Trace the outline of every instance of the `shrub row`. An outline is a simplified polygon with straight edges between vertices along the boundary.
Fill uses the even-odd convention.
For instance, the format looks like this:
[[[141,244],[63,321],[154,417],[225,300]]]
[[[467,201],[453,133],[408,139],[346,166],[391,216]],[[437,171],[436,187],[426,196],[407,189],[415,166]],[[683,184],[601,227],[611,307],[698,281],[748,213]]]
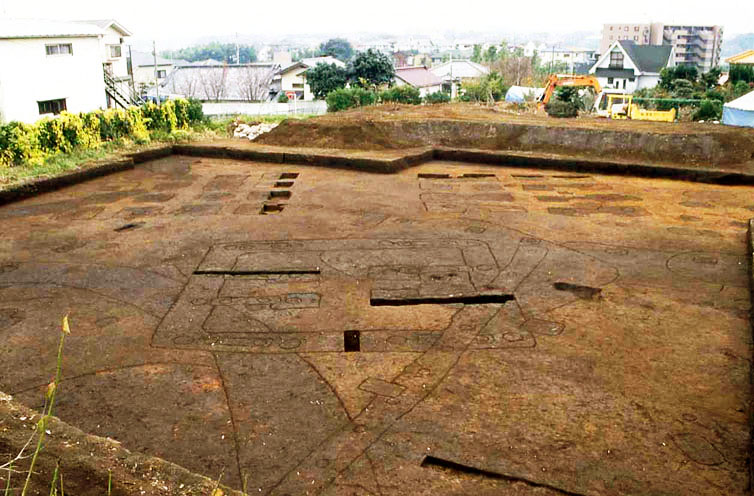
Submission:
[[[450,102],[450,95],[442,92],[434,93],[422,98],[419,89],[409,86],[401,86],[387,89],[378,93],[357,87],[337,89],[329,93],[325,99],[326,100],[329,112],[336,112],[352,108],[381,103],[397,103],[417,105],[424,103],[429,104],[445,103]]]
[[[190,125],[204,119],[200,101],[178,99],[166,101],[161,105],[150,103],[144,106],[125,109],[112,109],[76,114],[64,112],[53,118],[45,118],[33,124],[14,122],[0,126],[0,166],[10,166],[24,164],[39,165],[49,156],[58,153],[69,153],[75,149],[94,148],[103,142],[128,139],[138,143],[148,143],[150,131],[172,132],[187,129]]]

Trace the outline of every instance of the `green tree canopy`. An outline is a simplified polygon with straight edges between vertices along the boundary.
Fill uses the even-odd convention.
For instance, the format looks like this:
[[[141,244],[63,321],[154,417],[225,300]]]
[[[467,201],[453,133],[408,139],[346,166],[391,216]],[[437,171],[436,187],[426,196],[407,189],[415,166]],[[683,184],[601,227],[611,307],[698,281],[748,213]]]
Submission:
[[[353,47],[346,39],[340,38],[333,38],[321,44],[320,49],[321,55],[327,55],[332,56],[344,62],[349,61],[353,55]]]
[[[249,63],[258,61],[255,47],[251,45],[238,45],[231,43],[222,44],[217,42],[212,42],[204,45],[197,45],[172,51],[168,51],[162,52],[162,55],[168,58],[184,59],[190,62],[212,59],[228,63]],[[240,60],[236,60],[237,48]]]
[[[348,71],[344,68],[339,67],[335,64],[327,64],[321,63],[306,71],[306,79],[316,99],[324,99],[331,92],[345,87],[348,80]]]
[[[352,85],[363,87],[376,87],[385,84],[390,84],[395,74],[394,68],[391,58],[380,52],[369,49],[365,52],[359,52],[350,63],[348,73]]]

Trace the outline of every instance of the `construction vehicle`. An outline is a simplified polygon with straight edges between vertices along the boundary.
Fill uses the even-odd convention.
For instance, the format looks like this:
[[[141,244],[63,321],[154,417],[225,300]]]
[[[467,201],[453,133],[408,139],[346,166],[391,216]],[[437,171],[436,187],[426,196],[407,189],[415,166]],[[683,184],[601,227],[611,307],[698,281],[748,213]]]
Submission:
[[[541,107],[547,104],[558,87],[592,87],[597,95],[601,93],[601,87],[596,77],[587,75],[551,74],[548,78],[546,83],[544,92],[539,101]]]
[[[636,120],[662,122],[674,122],[676,117],[676,109],[674,108],[668,111],[656,111],[641,109],[638,105],[633,103],[633,95],[621,93],[602,93],[595,104],[595,108],[598,115],[617,120]],[[601,105],[604,100],[606,105]]]

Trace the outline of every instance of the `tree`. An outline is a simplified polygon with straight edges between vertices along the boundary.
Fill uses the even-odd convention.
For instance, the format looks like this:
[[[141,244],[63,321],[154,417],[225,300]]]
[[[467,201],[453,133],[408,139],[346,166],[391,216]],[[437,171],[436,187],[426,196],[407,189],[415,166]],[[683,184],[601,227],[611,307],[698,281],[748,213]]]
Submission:
[[[239,91],[244,99],[252,102],[265,101],[268,99],[270,85],[274,76],[274,72],[271,68],[265,67],[246,66],[234,69],[236,71],[240,71],[237,80]]]
[[[495,62],[498,58],[497,47],[493,45],[491,45],[485,53],[484,57],[486,62],[491,63]]]
[[[216,67],[205,69],[200,72],[200,83],[207,101],[218,101],[224,96],[226,91],[227,67]]]
[[[327,64],[321,63],[306,71],[306,79],[316,99],[325,99],[328,93],[337,89],[344,88],[348,80],[348,71],[334,64]]]
[[[391,59],[387,55],[369,48],[366,52],[358,52],[350,64],[348,72],[349,74],[349,79],[353,85],[366,88],[378,86],[391,83],[395,74]]]
[[[471,58],[472,61],[478,63],[482,61],[482,49],[481,45],[477,44],[476,43],[473,47],[473,52]]]
[[[320,49],[321,55],[332,56],[344,62],[349,61],[353,55],[353,47],[346,39],[340,38],[333,38],[321,44]]]
[[[217,42],[213,42],[203,45],[197,45],[174,51],[167,51],[162,53],[165,57],[184,59],[193,62],[210,59],[216,60],[227,63],[249,63],[257,61],[257,56],[255,47],[251,45],[238,45],[231,43],[222,44]]]
[[[701,78],[700,78],[706,89],[710,89],[716,87],[720,78],[721,74],[721,70],[719,67],[715,67],[706,73],[702,74]]]

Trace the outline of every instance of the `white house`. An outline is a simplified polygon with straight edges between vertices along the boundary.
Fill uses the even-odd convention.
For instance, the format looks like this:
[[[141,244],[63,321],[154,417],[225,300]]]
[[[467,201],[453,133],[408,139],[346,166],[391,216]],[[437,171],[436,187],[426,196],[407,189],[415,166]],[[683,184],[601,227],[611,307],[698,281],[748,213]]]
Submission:
[[[11,121],[36,122],[42,115],[56,114],[64,110],[71,112],[86,112],[118,104],[128,105],[130,96],[127,92],[130,86],[124,41],[131,33],[115,21],[91,21],[67,22],[28,20],[0,20],[0,121]]]
[[[429,70],[425,67],[421,66],[419,67],[404,67],[395,69],[394,84],[399,87],[406,85],[419,89],[421,97],[424,97],[430,94],[442,91],[442,87],[443,81]]]
[[[631,40],[616,40],[588,72],[595,75],[603,88],[623,90],[627,93],[632,93],[637,90],[656,86],[660,79],[660,71],[665,68],[675,66],[674,46],[669,44],[661,45],[637,45]]]
[[[136,90],[141,93],[154,86],[156,80],[159,85],[164,84],[168,76],[172,71],[174,67],[174,61],[157,56],[155,65],[155,57],[152,53],[132,50],[131,53],[131,62],[133,79]]]
[[[306,71],[314,67],[319,64],[333,64],[344,69],[345,65],[342,61],[330,56],[307,58],[282,68],[276,76],[273,84],[276,90],[288,93],[291,92],[295,93],[298,100],[310,101],[314,99],[314,96],[309,85],[306,81]]]
[[[457,97],[458,88],[461,83],[475,80],[489,74],[489,69],[483,65],[467,60],[453,60],[433,67],[429,70],[443,81],[442,89],[450,93],[453,98]]]

